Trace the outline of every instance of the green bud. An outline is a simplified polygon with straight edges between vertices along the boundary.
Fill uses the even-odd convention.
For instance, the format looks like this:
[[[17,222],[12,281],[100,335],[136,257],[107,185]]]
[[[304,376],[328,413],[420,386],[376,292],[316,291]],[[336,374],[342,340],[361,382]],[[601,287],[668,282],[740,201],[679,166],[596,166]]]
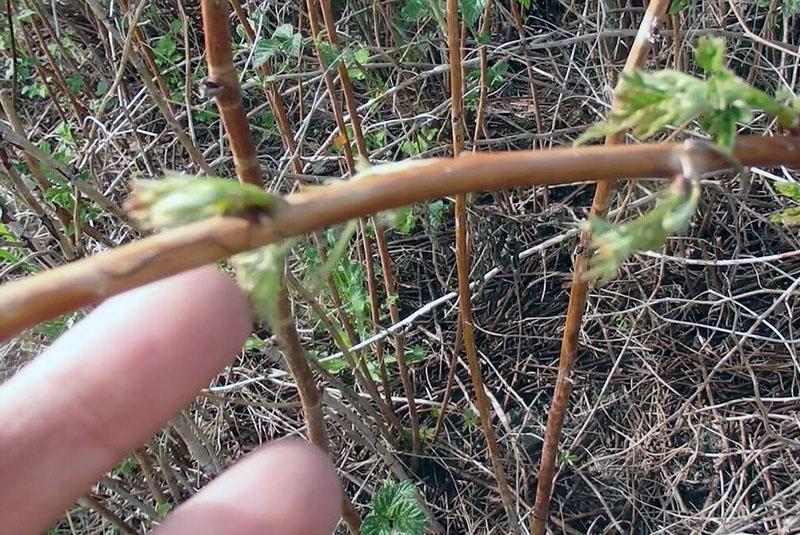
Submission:
[[[134,182],[132,196],[126,205],[132,216],[146,228],[168,228],[182,225],[217,216],[245,216],[257,212],[270,214],[283,201],[258,187],[233,181],[210,177],[197,177],[174,174],[169,174],[162,180],[139,180]]]

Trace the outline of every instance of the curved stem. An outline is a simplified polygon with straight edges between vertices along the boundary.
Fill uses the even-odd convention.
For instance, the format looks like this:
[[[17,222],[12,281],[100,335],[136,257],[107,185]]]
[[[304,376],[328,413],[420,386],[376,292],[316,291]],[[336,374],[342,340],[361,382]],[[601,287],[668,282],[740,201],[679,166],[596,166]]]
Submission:
[[[703,174],[729,169],[731,163],[717,152],[700,146],[688,149],[674,142],[624,146],[600,146],[547,150],[468,154],[454,160],[442,158],[414,162],[366,179],[343,182],[288,196],[286,206],[259,223],[239,218],[214,218],[164,232],[0,287],[0,341],[26,328],[139,286],[203,265],[218,261],[246,250],[370,214],[448,195],[534,185],[552,185],[623,178],[671,178],[681,170],[678,155],[688,150],[698,170]],[[772,137],[744,136],[739,138],[733,154],[743,166],[774,165],[800,166],[800,137],[790,136]]]

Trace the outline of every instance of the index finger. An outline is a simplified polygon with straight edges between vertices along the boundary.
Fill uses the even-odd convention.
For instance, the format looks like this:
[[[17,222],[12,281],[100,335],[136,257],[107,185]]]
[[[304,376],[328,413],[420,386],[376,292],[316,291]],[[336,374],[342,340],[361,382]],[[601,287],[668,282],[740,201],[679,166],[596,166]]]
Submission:
[[[251,325],[247,300],[230,279],[212,268],[201,268],[140,288],[107,301],[55,342],[53,346],[0,387],[0,482],[0,515],[4,528],[16,533],[41,532],[104,473],[161,428],[174,414],[193,400],[197,394],[238,353]]]

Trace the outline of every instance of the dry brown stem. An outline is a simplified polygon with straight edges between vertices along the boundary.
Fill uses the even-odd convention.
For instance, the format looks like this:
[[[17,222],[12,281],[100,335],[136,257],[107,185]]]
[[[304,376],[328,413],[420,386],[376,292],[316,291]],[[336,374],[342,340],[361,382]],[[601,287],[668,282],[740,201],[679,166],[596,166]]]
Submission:
[[[579,253],[575,260],[568,307],[560,354],[558,372],[552,403],[549,410],[540,463],[534,512],[531,523],[531,532],[535,535],[542,535],[545,531],[551,497],[561,431],[572,388],[571,372],[577,357],[578,338],[588,291],[588,283],[583,275],[586,271],[588,246],[591,236],[587,229],[580,236]],[[652,0],[648,6],[622,73],[629,73],[641,67],[647,58],[653,32],[669,6],[671,0]],[[606,215],[616,180],[612,178],[598,180],[590,215],[601,217]],[[605,140],[606,146],[617,145],[623,141],[623,135],[610,135]],[[612,102],[612,109],[617,105]]]
[[[470,255],[468,237],[468,224],[466,211],[467,199],[465,193],[456,196],[455,215],[456,222],[455,237],[459,302],[459,316],[462,329],[463,340],[475,396],[475,403],[488,448],[488,452],[501,499],[507,515],[510,529],[514,531],[518,530],[518,523],[514,499],[508,484],[502,457],[491,420],[491,407],[486,393],[475,342],[469,277]],[[458,157],[463,152],[464,142],[462,77],[463,73],[461,65],[462,31],[459,26],[458,15],[458,1],[448,0],[446,5],[447,31],[450,71],[451,115],[454,157]],[[481,62],[481,98],[485,103],[486,67],[485,49],[482,48]],[[482,112],[479,105],[478,117],[476,121],[476,137],[479,131]],[[486,15],[491,13],[491,0],[487,0]],[[484,26],[492,24],[488,15],[484,20]]]
[[[207,63],[209,74],[204,83],[208,95],[213,96],[218,107],[229,141],[237,175],[242,182],[262,186],[261,169],[251,135],[246,113],[242,106],[241,90],[232,57],[227,4],[226,0],[202,0],[201,3]]]
[[[320,392],[315,383],[309,364],[309,359],[305,352],[295,326],[294,317],[285,284],[281,284],[278,299],[278,312],[279,316],[278,335],[283,353],[290,371],[295,380],[303,409],[309,440],[324,451],[329,452]],[[361,522],[360,517],[347,496],[344,495],[342,505],[342,514],[344,520],[352,532],[358,534]]]
[[[285,146],[293,168],[296,173],[302,173],[303,169],[301,160],[297,154],[297,146],[293,136],[291,125],[282,97],[277,84],[269,79],[273,74],[272,70],[268,62],[261,65],[260,69],[263,75],[268,79],[265,89],[268,97],[283,141]],[[255,43],[255,33],[239,0],[229,0],[230,4],[237,16],[251,45]]]

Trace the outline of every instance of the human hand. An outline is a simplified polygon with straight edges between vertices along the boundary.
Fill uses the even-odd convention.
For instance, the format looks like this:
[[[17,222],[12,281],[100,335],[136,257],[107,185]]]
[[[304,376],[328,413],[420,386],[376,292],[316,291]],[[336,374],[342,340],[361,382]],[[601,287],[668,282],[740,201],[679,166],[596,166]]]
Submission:
[[[208,266],[155,283],[108,300],[61,337],[48,349],[0,387],[0,525],[4,533],[41,533],[104,474],[152,436],[195,397],[239,351],[251,327],[248,303],[232,280]],[[161,535],[182,533],[247,534],[331,534],[340,516],[341,490],[335,470],[327,457],[315,447],[301,441],[278,441],[253,451],[179,507],[155,530]]]

